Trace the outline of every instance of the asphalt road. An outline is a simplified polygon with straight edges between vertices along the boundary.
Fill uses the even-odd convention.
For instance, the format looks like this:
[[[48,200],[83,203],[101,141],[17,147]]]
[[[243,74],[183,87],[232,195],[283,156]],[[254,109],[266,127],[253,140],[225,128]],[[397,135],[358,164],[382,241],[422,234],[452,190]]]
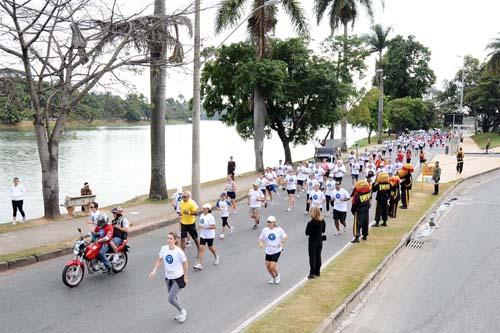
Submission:
[[[220,266],[213,266],[213,258],[207,251],[204,270],[200,272],[190,271],[189,284],[180,294],[180,298],[188,312],[188,319],[183,325],[174,321],[175,310],[167,301],[166,287],[160,271],[155,280],[149,280],[148,276],[161,246],[165,244],[167,232],[178,227],[171,226],[130,239],[131,250],[129,263],[125,271],[110,277],[106,275],[86,275],[82,283],[77,288],[69,289],[61,282],[61,273],[65,263],[71,256],[62,257],[17,270],[0,274],[0,331],[11,332],[62,332],[90,330],[97,332],[121,331],[132,332],[229,332],[308,275],[307,239],[303,232],[309,216],[304,215],[304,197],[299,198],[294,212],[285,212],[286,207],[285,192],[281,192],[281,197],[276,200],[277,204],[262,211],[263,221],[269,215],[275,215],[279,223],[290,236],[279,262],[282,279],[280,285],[268,285],[269,277],[264,266],[264,251],[258,248],[259,231],[250,230],[252,225],[248,217],[246,203],[240,204],[239,214],[229,219],[236,228],[235,233],[215,243],[221,258]],[[348,231],[335,238],[332,217],[327,217],[327,231],[328,239],[323,246],[323,262],[336,253],[352,238],[352,215],[348,214]],[[186,250],[191,267],[194,263],[195,246]],[[352,189],[349,175],[344,182],[347,189]],[[220,221],[216,212],[216,220]]]
[[[351,317],[352,323],[343,331],[353,332],[500,332],[500,326],[500,239],[500,170],[492,174],[467,181],[454,192],[458,199],[440,220],[440,228],[430,235],[431,240],[421,249],[405,248],[392,265],[387,276],[368,300],[357,316]]]

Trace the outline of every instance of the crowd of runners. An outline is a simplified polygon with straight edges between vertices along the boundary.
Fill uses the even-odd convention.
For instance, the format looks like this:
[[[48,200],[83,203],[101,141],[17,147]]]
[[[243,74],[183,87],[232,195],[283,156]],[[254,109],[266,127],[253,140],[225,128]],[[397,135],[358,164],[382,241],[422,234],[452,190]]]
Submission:
[[[302,161],[295,167],[288,161],[284,163],[281,159],[276,166],[267,168],[259,174],[248,193],[247,202],[252,229],[257,230],[260,226],[262,210],[275,205],[278,198],[284,197],[288,204],[285,212],[300,211],[311,215],[311,221],[307,227],[306,233],[309,237],[309,251],[311,268],[309,278],[318,277],[321,264],[321,240],[325,239],[324,217],[331,216],[335,226],[335,237],[347,231],[346,218],[350,201],[351,211],[354,216],[353,237],[352,243],[359,243],[359,239],[367,240],[370,204],[373,193],[377,192],[375,220],[372,226],[387,226],[388,217],[395,217],[399,200],[403,200],[401,208],[406,209],[409,204],[409,191],[412,185],[412,156],[418,157],[420,164],[426,162],[425,148],[444,147],[449,137],[438,132],[430,131],[403,135],[394,140],[387,140],[381,146],[361,152],[351,150],[343,160],[339,158],[332,161]],[[162,247],[150,277],[154,276],[159,265],[163,261],[170,303],[180,312],[174,318],[181,322],[186,320],[187,312],[182,306],[177,296],[179,292],[188,282],[188,266],[185,252],[187,247],[194,243],[197,249],[196,262],[192,267],[195,271],[203,271],[205,262],[205,245],[212,256],[214,265],[219,265],[220,259],[215,244],[217,237],[221,240],[235,231],[230,218],[238,213],[236,199],[235,164],[231,156],[226,185],[215,204],[204,203],[200,211],[197,203],[192,200],[190,192],[179,189],[173,197],[172,203],[180,218],[180,234],[169,233],[166,245]],[[275,216],[267,216],[265,225],[258,236],[258,246],[265,249],[265,266],[271,278],[268,284],[280,284],[281,278],[278,267],[278,261],[288,237]],[[305,197],[305,206],[301,208],[296,207],[296,198]],[[218,209],[221,222],[217,222],[213,214]],[[311,223],[317,221],[319,228]],[[180,237],[180,248],[176,245]]]

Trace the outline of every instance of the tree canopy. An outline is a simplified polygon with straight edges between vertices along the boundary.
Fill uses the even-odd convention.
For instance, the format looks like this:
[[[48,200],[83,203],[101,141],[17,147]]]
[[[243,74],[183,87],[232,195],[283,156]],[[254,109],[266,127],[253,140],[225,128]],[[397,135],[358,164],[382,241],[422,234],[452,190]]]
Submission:
[[[254,84],[258,84],[265,88],[268,113],[266,120],[266,130],[269,135],[271,129],[279,135],[284,147],[286,160],[291,160],[290,144],[305,144],[315,133],[320,128],[340,118],[338,111],[339,101],[345,98],[346,90],[340,87],[336,74],[337,63],[312,55],[303,39],[296,38],[284,40],[271,40],[272,52],[261,61],[255,61],[252,45],[245,43],[233,44],[220,49],[215,60],[207,63],[202,74],[202,93],[204,97],[204,106],[209,116],[220,114],[220,119],[228,125],[235,125],[239,134],[244,138],[251,138],[253,134],[253,121],[251,103]]]
[[[436,80],[435,74],[429,65],[431,53],[429,49],[416,40],[414,36],[410,36],[406,39],[398,34],[390,43],[383,60],[384,66],[384,93],[394,99],[406,97],[421,98],[427,93]]]

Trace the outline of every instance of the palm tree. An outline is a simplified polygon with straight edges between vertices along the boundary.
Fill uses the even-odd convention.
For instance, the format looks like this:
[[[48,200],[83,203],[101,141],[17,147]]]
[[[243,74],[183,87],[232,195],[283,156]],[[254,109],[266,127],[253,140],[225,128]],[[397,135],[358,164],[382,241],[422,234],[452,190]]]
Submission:
[[[358,12],[358,7],[360,6],[364,7],[370,19],[372,20],[374,16],[372,6],[372,0],[314,0],[314,10],[318,25],[329,7],[329,22],[332,36],[337,28],[342,24],[344,29],[344,37],[347,38],[348,32],[348,25],[350,22],[352,27],[353,27],[357,18]],[[345,116],[341,122],[341,139],[344,151],[346,149],[347,129],[347,121]],[[347,113],[347,106],[343,105],[343,113]],[[331,132],[333,135],[333,124],[332,126]],[[344,55],[345,51],[346,44],[344,47]]]
[[[376,62],[376,69],[382,68],[382,61],[383,53],[384,49],[388,47],[390,40],[388,36],[392,28],[390,27],[384,28],[381,24],[377,24],[372,27],[372,33],[364,36],[365,43],[369,46],[371,53],[378,53],[378,58]]]
[[[488,69],[492,71],[492,72],[496,74],[500,74],[500,37],[496,38],[491,42],[487,45],[487,49],[491,50],[491,51],[488,55],[489,59],[487,63]]]
[[[221,33],[224,29],[236,26],[243,13],[243,8],[248,2],[252,1],[252,9],[248,19],[248,32],[251,39],[256,47],[256,60],[259,61],[265,57],[268,44],[268,33],[275,29],[277,22],[277,9],[275,5],[265,5],[265,0],[222,0],[217,13],[215,29],[216,33]],[[264,167],[263,160],[263,150],[265,131],[266,110],[264,89],[257,84],[253,92],[254,137],[254,146],[257,171],[263,171]],[[308,36],[308,29],[306,19],[298,0],[281,0],[281,6],[290,18],[295,30],[302,36]]]

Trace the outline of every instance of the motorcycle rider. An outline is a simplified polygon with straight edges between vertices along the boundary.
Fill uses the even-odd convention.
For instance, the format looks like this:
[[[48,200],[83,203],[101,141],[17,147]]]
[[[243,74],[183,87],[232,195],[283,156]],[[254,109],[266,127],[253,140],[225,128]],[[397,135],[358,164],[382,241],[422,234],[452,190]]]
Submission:
[[[99,260],[103,263],[108,273],[108,274],[112,274],[112,266],[106,257],[106,252],[107,254],[109,248],[109,244],[112,238],[113,234],[113,226],[108,223],[108,216],[102,214],[97,217],[96,221],[97,225],[92,232],[92,242],[102,243],[102,245],[97,258]]]
[[[117,247],[121,245],[125,239],[127,239],[128,234],[129,230],[129,222],[123,215],[123,209],[120,207],[114,207],[111,211],[114,217],[112,221],[113,229],[113,237],[109,244],[113,250],[115,254],[113,256],[113,263],[117,262],[119,258],[117,252]]]

